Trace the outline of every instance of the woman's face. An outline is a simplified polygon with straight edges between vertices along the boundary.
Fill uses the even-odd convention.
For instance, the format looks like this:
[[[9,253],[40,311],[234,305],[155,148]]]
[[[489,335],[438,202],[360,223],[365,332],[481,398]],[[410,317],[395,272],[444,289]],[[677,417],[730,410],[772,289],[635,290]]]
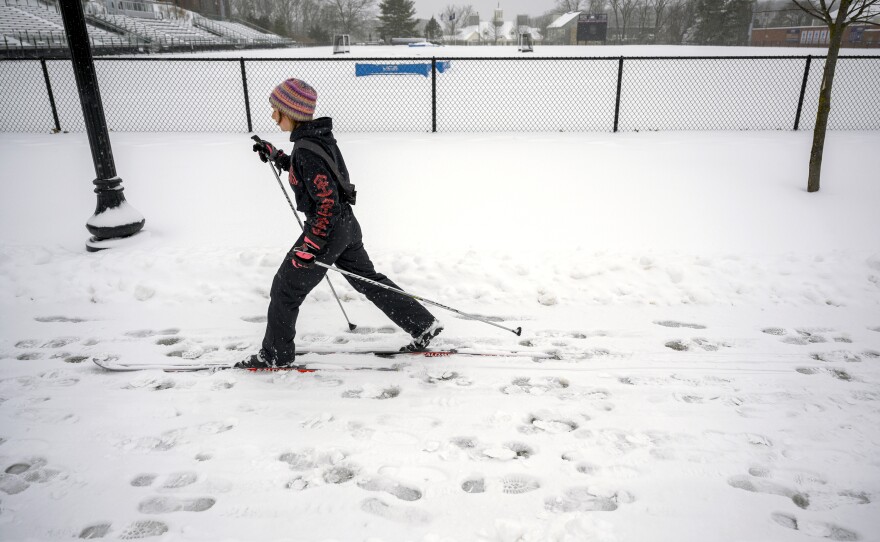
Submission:
[[[278,126],[282,131],[289,132],[293,130],[294,126],[293,122],[288,117],[284,115],[279,111],[273,107],[272,114],[272,118]]]

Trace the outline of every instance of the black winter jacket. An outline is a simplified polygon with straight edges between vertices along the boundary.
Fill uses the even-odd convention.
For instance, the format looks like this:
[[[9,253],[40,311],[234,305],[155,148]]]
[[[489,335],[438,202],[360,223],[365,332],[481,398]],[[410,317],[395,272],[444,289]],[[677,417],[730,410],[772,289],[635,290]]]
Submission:
[[[297,149],[293,157],[282,153],[276,158],[276,165],[282,169],[289,171],[289,182],[294,192],[297,210],[306,214],[305,233],[323,247],[330,238],[334,227],[342,214],[350,212],[350,207],[344,200],[344,194],[330,167],[317,154],[305,149]],[[300,125],[290,134],[290,139],[293,143],[301,139],[307,139],[322,146],[325,151],[336,160],[337,166],[343,175],[348,176],[348,172],[340,150],[332,133],[332,118],[323,117]]]

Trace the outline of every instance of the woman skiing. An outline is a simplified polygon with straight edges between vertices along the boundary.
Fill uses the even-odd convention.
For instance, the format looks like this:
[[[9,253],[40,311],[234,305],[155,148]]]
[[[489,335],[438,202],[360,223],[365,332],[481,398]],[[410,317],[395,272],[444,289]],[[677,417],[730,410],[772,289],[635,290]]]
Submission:
[[[290,141],[294,142],[294,149],[290,156],[262,139],[252,147],[263,162],[269,161],[280,171],[288,171],[297,209],[306,215],[305,229],[283,261],[274,278],[270,293],[267,327],[260,351],[237,364],[237,368],[282,368],[293,364],[295,357],[295,326],[300,306],[308,294],[324,277],[327,269],[314,265],[316,261],[328,265],[335,264],[338,268],[394,288],[400,288],[383,274],[377,273],[363,245],[361,229],[351,207],[355,202],[356,194],[340,150],[332,133],[332,119],[328,117],[313,119],[317,93],[308,83],[297,79],[288,79],[276,87],[269,96],[273,120],[284,132],[290,132]],[[414,340],[400,350],[422,351],[444,329],[430,312],[413,299],[358,280],[346,277],[353,288],[364,295],[396,324],[412,336]]]

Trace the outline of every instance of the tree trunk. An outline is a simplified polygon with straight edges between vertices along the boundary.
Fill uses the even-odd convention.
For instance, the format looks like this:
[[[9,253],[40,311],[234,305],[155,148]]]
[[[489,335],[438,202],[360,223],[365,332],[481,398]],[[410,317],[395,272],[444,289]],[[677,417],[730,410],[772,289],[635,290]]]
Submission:
[[[832,87],[844,29],[843,21],[844,21],[851,1],[843,0],[838,13],[838,18],[829,28],[829,48],[823,74],[822,84],[820,90],[818,108],[809,163],[808,185],[807,192],[817,192],[820,188],[820,182],[821,170],[827,127],[831,106]]]

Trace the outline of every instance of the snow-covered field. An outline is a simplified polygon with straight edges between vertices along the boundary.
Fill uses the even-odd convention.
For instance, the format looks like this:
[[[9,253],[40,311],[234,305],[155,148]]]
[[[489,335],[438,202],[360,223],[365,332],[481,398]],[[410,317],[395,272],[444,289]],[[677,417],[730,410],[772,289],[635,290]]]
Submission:
[[[389,367],[393,360],[345,355],[300,358],[328,370],[310,374],[103,372],[89,359],[109,355],[127,362],[235,360],[255,351],[262,337],[270,281],[298,228],[270,170],[253,156],[247,134],[110,134],[126,197],[147,219],[146,231],[124,248],[86,254],[84,225],[94,208],[92,163],[85,134],[0,134],[0,446],[0,540],[50,540],[79,538],[182,540],[653,541],[657,542],[880,540],[880,197],[875,156],[880,144],[879,132],[830,132],[821,192],[805,192],[810,133],[661,132],[609,134],[339,134],[339,140],[360,192],[357,213],[376,266],[412,293],[525,330],[522,337],[435,309],[447,327],[437,346],[537,350],[559,359],[460,357],[404,360],[398,371],[345,371],[343,365]],[[336,274],[332,279],[357,330],[350,331],[326,283],[314,290],[300,314],[298,345],[397,348],[408,338]],[[287,138],[277,132],[260,134],[281,145]]]

